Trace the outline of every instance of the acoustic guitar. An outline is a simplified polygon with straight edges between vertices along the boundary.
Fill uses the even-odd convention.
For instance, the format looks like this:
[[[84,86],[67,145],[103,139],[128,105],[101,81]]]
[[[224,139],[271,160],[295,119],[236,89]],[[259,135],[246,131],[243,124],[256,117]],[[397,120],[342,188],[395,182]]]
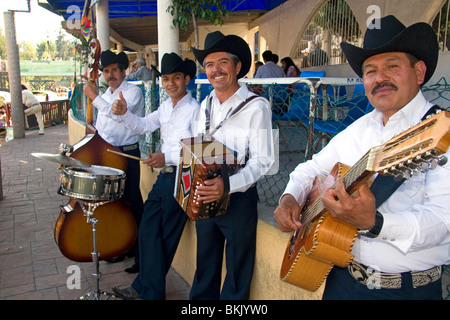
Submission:
[[[280,275],[282,280],[308,290],[315,291],[321,286],[333,266],[346,267],[353,259],[351,252],[354,241],[357,235],[356,227],[332,216],[325,208],[319,195],[314,197],[312,192],[304,205],[300,219],[303,227],[292,234],[288,242],[282,263]],[[351,168],[337,163],[330,174],[336,177],[342,177],[347,191],[352,196],[364,182],[369,184],[375,173],[407,178],[413,174],[417,174],[444,162],[446,158],[442,154],[446,152],[450,143],[450,112],[443,111],[424,121],[395,137],[383,145],[372,148]],[[315,185],[320,182],[316,177]]]

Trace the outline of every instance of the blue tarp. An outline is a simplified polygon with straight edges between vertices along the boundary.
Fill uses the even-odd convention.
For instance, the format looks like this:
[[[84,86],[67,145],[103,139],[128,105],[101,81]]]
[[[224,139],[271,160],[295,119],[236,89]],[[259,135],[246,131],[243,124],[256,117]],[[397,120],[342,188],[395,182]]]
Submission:
[[[110,19],[115,18],[138,17],[142,17],[157,14],[157,1],[135,0],[122,1],[118,0],[109,0],[109,15]],[[231,11],[264,10],[269,11],[288,0],[225,0],[223,2],[227,8]],[[81,10],[83,10],[85,2],[84,0],[75,1],[59,0],[47,0],[49,7],[46,4],[40,3],[41,6],[62,16],[66,20],[73,14],[77,7]],[[94,0],[91,1],[93,4]]]

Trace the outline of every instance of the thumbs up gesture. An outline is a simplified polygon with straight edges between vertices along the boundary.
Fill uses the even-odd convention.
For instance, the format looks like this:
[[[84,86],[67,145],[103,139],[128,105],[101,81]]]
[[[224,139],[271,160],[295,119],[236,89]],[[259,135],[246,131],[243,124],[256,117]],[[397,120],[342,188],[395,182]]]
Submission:
[[[112,113],[116,115],[124,115],[127,110],[127,103],[123,96],[122,92],[120,90],[119,95],[119,99],[115,100],[112,105],[111,110]]]

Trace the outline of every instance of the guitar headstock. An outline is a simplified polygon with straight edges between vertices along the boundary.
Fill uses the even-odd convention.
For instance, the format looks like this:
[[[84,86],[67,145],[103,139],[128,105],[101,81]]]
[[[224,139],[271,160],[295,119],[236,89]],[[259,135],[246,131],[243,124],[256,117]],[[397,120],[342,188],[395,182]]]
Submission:
[[[89,81],[93,81],[98,78],[98,71],[100,63],[101,48],[99,40],[94,38],[90,41],[89,46],[88,65],[90,69],[89,74]]]
[[[392,139],[386,143],[370,150],[368,163],[371,171],[375,171],[384,175],[393,175],[397,179],[408,178],[412,175],[416,175],[420,172],[425,172],[429,169],[433,169],[438,165],[442,165],[446,163],[447,159],[443,154],[447,152],[450,142],[450,112],[446,111],[442,111],[423,121]]]

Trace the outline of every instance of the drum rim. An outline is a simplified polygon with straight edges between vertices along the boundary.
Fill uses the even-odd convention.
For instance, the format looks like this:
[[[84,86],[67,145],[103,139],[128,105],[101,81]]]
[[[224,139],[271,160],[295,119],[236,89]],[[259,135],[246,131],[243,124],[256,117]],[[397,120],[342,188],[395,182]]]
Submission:
[[[124,178],[126,174],[125,173],[124,171],[119,169],[105,166],[96,165],[92,165],[91,168],[102,170],[109,170],[114,172],[114,174],[107,174],[101,173],[97,174],[94,172],[90,172],[86,170],[90,170],[89,169],[71,166],[72,167],[65,167],[63,168],[63,172],[69,174],[77,176],[89,177],[93,178],[104,177],[113,177]]]

